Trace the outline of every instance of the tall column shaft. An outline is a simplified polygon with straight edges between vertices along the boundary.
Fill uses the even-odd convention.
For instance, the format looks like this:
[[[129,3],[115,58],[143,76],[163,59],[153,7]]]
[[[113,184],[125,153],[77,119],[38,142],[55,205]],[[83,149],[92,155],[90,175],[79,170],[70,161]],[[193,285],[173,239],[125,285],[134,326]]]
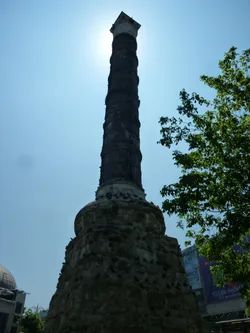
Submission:
[[[101,155],[102,160],[101,165],[100,186],[98,191],[99,197],[105,192],[111,195],[121,193],[126,196],[128,187],[133,188],[138,193],[130,193],[143,199],[144,195],[141,180],[141,165],[142,155],[140,149],[140,141],[139,134],[140,128],[139,113],[138,111],[140,102],[138,96],[138,90],[139,78],[137,74],[138,60],[136,53],[137,49],[136,35],[140,25],[122,13],[111,29],[114,37],[112,45],[112,54],[110,60],[110,73],[108,79],[108,92],[106,98],[106,110],[104,126],[103,145]]]
[[[112,47],[113,51],[110,61],[111,66],[110,73],[108,80],[108,91],[106,99],[106,111],[104,127],[103,145],[101,155],[102,159],[100,185],[117,180],[125,180],[133,183],[141,188],[141,164],[142,156],[140,151],[139,134],[140,123],[138,113],[139,104],[138,91],[138,87],[139,79],[137,73],[138,60],[136,55],[137,43],[135,39],[132,35],[123,33],[114,38]]]

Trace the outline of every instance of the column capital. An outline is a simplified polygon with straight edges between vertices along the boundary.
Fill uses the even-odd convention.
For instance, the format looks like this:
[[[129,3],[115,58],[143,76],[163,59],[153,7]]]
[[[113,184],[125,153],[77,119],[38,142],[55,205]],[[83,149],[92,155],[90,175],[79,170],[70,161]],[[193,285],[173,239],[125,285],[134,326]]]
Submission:
[[[119,34],[123,33],[127,33],[131,35],[135,38],[137,37],[138,31],[140,29],[141,25],[138,23],[132,18],[123,12],[121,12],[114,24],[112,26],[110,30],[110,31],[113,35],[113,37],[115,37]]]

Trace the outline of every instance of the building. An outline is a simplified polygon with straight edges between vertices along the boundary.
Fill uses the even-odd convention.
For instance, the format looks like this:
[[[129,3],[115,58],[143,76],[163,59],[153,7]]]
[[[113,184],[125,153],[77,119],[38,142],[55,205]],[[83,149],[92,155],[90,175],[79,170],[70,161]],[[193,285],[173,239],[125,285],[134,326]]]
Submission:
[[[12,274],[4,267],[0,265],[0,333],[14,333],[18,332],[19,322],[24,310],[24,307],[26,295],[23,291],[17,289],[16,283],[14,278]]]
[[[240,291],[241,285],[237,283],[228,282],[228,284],[223,288],[217,287],[213,279],[210,269],[210,264],[207,259],[199,256],[196,246],[191,246],[183,251],[183,259],[185,268],[189,282],[195,292],[203,317],[212,322],[243,318],[245,313],[246,304],[241,295]]]

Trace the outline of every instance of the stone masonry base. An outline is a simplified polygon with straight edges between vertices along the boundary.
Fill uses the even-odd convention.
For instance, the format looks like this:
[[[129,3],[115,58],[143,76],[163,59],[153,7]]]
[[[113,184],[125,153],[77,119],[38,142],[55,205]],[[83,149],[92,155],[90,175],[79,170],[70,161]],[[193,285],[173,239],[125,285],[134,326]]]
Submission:
[[[65,260],[59,279],[56,292],[52,298],[45,327],[45,333],[183,333],[203,332],[203,326],[194,295],[187,281],[183,264],[181,252],[176,239],[165,236],[165,228],[163,216],[159,208],[145,201],[96,201],[83,208],[76,217],[75,224],[76,237],[67,245]]]

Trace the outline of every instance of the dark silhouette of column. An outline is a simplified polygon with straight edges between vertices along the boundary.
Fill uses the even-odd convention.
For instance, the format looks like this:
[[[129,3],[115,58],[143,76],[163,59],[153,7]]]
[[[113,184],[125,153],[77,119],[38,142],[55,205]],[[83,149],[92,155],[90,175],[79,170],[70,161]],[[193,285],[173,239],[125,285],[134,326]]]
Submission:
[[[137,49],[137,43],[136,38],[138,29],[141,28],[139,24],[122,12],[110,30],[113,34],[112,53],[110,60],[110,73],[108,79],[108,92],[106,98],[106,110],[104,126],[103,145],[101,155],[101,167],[100,186],[98,192],[102,193],[96,198],[103,197],[103,192],[113,198],[121,193],[126,196],[132,195],[133,199],[137,196],[141,198],[145,196],[142,188],[141,177],[141,165],[142,155],[140,149],[140,139],[139,135],[140,127],[139,115],[138,111],[140,102],[138,96],[138,90],[139,78],[137,74],[138,60],[136,53]]]

